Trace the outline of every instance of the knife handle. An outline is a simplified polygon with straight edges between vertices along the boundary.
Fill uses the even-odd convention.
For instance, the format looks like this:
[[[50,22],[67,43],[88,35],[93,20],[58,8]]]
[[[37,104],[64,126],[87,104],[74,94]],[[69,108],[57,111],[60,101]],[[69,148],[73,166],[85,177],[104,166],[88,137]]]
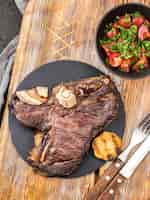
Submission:
[[[88,193],[86,199],[87,200],[96,200],[105,189],[110,182],[111,182],[114,177],[120,170],[123,166],[124,164],[121,160],[117,159],[114,161],[113,161],[104,173],[98,180],[94,186]]]
[[[99,200],[114,200],[115,198],[116,193],[122,183],[126,180],[122,175],[118,174],[109,185],[106,190],[102,193],[101,194],[98,199]]]

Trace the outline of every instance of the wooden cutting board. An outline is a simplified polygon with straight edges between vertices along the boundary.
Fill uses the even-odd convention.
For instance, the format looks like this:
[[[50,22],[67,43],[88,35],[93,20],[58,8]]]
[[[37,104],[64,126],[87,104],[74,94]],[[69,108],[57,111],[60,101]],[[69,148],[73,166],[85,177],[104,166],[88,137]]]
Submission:
[[[29,73],[40,65],[56,59],[67,59],[80,60],[86,62],[95,66],[101,70],[107,72],[98,58],[95,47],[95,34],[96,28],[101,17],[107,10],[118,4],[123,3],[121,0],[65,0],[30,0],[25,11],[21,29],[20,38],[10,84],[1,127],[0,132],[0,200],[82,200],[90,188],[94,185],[96,178],[95,174],[93,173],[81,178],[73,179],[46,178],[33,173],[31,168],[19,157],[11,141],[8,123],[8,103],[19,82]],[[124,100],[126,112],[126,127],[124,139],[124,145],[128,144],[132,130],[146,113],[150,111],[150,78],[138,80],[125,80],[112,76],[116,82]],[[146,200],[150,199],[150,156],[147,157],[130,180],[121,187],[115,198],[117,200]],[[144,3],[150,4],[149,0]]]

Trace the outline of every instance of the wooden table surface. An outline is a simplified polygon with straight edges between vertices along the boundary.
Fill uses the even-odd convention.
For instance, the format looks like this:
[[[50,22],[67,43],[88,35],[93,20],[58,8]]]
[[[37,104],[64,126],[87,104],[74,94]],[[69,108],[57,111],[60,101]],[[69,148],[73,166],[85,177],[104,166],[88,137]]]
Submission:
[[[108,73],[104,68],[97,55],[95,47],[95,33],[97,25],[101,17],[106,11],[114,6],[128,1],[114,0],[30,0],[26,9],[23,20],[18,48],[7,97],[0,132],[0,200],[82,200],[88,191],[94,184],[96,180],[95,172],[84,177],[72,179],[46,178],[33,173],[32,169],[20,158],[12,142],[8,124],[8,103],[19,82],[29,73],[40,65],[53,60],[60,59],[69,59],[85,61]],[[124,146],[128,145],[132,130],[146,113],[150,111],[150,78],[135,80],[124,80],[112,75],[111,76],[116,82],[123,98],[126,112],[126,127],[124,137]],[[148,155],[131,178],[120,188],[119,193],[115,196],[115,200],[150,200],[150,156]],[[142,2],[150,5],[150,0],[146,0]]]

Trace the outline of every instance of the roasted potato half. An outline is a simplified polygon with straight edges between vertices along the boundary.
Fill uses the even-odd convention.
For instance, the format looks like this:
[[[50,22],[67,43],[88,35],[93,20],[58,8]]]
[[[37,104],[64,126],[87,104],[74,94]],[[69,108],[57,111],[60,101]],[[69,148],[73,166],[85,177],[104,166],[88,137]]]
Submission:
[[[122,143],[121,139],[117,134],[112,132],[105,131],[102,133],[94,139],[92,143],[92,147],[94,152],[94,154],[98,159],[107,160],[111,160],[115,159],[120,152],[122,147]]]

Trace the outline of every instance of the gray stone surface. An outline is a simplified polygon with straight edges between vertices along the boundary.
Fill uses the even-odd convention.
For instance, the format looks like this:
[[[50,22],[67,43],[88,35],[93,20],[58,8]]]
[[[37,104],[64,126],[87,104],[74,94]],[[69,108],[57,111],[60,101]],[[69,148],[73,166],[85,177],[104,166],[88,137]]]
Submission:
[[[0,0],[0,54],[4,48],[5,47],[6,47],[9,42],[19,33],[21,21],[21,15],[14,1],[15,0]]]

